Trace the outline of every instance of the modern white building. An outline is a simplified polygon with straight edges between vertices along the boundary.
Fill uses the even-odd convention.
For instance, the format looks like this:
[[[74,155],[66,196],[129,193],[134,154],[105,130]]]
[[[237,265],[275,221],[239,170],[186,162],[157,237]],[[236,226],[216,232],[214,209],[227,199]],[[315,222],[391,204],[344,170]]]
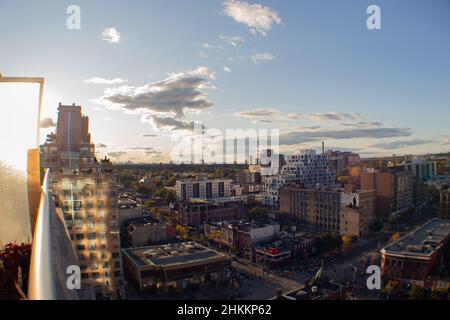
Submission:
[[[277,175],[267,176],[262,176],[262,204],[279,208],[279,189],[292,184],[296,184],[300,185],[304,188],[314,188],[318,186],[325,187],[334,187],[336,177],[336,173],[333,168],[333,164],[330,155],[326,154],[318,154],[313,150],[304,150],[294,155],[289,155],[284,157],[285,163],[281,169],[281,174]]]
[[[215,179],[213,180],[207,179],[203,180],[176,181],[176,193],[178,201],[188,201],[192,198],[198,198],[206,200],[212,200],[216,198],[229,197],[231,194],[231,187],[232,183],[233,183],[231,179]]]
[[[285,157],[286,164],[282,167],[281,174],[284,175],[292,175],[298,178],[300,184],[305,188],[313,188],[317,186],[330,187],[334,186],[336,177],[336,173],[333,169],[333,165],[332,160],[329,154],[316,154],[315,150],[303,150],[294,155],[289,155]]]

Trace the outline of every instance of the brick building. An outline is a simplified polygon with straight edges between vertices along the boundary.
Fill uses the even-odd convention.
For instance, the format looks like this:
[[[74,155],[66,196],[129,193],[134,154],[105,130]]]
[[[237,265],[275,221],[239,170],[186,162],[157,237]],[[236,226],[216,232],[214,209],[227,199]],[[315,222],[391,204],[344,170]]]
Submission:
[[[450,220],[436,219],[432,219],[415,230],[396,241],[388,245],[381,250],[382,258],[381,268],[382,270],[382,276],[384,280],[396,280],[405,283],[419,285],[426,288],[429,284],[427,282],[430,275],[438,270],[435,270],[442,266],[441,261],[444,250],[448,250],[450,235]]]
[[[204,201],[200,201],[198,202],[180,202],[175,204],[174,213],[175,211],[175,219],[178,224],[189,226],[200,226],[204,223],[222,221],[230,221],[243,219],[244,213],[238,206],[229,204],[221,204]]]

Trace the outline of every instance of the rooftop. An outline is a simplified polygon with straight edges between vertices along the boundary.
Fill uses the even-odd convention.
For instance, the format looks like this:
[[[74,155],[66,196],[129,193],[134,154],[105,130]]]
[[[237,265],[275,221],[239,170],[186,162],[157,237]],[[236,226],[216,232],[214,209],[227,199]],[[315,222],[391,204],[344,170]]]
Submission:
[[[450,237],[450,220],[438,219],[432,219],[426,223],[391,244],[387,245],[383,250],[384,252],[394,254],[400,254],[421,257],[428,257],[436,250],[443,245],[444,241]]]
[[[161,222],[161,221],[149,215],[143,215],[141,216],[140,216],[129,218],[125,220],[125,224],[141,225],[152,224],[157,224]]]
[[[227,259],[227,256],[223,254],[208,248],[195,242],[183,242],[181,243],[177,243],[136,248],[123,249],[124,254],[139,267],[152,266],[168,267],[171,266],[182,266],[183,264],[201,262],[201,263],[210,262],[214,262],[218,260]]]
[[[269,225],[271,225],[274,223],[268,223],[252,222],[246,221],[240,220],[242,221],[231,221],[211,222],[209,223],[210,225],[218,227],[236,228],[239,230],[243,231],[247,231],[247,232],[253,229],[262,228],[263,228]]]

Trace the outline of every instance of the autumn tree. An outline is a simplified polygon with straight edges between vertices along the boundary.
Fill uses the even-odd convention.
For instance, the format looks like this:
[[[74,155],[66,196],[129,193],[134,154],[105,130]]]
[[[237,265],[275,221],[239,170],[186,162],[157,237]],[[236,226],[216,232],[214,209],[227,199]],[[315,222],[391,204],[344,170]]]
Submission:
[[[394,233],[391,238],[392,241],[396,241],[400,239],[401,237],[400,233],[396,232],[398,233]]]
[[[343,235],[342,238],[342,244],[344,248],[349,248],[355,241],[356,243],[357,237],[355,235]]]
[[[188,237],[189,233],[187,227],[185,227],[181,225],[177,225],[176,228],[177,233],[180,237],[181,239],[186,240]]]
[[[247,214],[247,218],[250,220],[264,218],[268,217],[267,216],[268,210],[264,208],[252,208]]]

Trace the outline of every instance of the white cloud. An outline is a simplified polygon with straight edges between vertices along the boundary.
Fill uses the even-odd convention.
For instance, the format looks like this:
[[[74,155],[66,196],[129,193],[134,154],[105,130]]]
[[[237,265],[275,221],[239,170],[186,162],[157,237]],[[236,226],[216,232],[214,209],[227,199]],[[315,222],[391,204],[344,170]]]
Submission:
[[[275,59],[275,56],[270,53],[259,53],[251,56],[251,60],[254,64],[258,64],[261,61],[270,61]]]
[[[410,146],[422,145],[434,142],[430,140],[415,139],[411,139],[413,140],[399,140],[387,142],[384,142],[372,145],[371,147],[381,149],[388,150],[392,150],[409,147]]]
[[[304,131],[302,130],[290,132],[280,135],[280,144],[293,145],[301,143],[319,141],[322,139],[330,139],[343,140],[359,138],[369,138],[376,139],[398,137],[409,137],[412,133],[410,128],[369,128],[365,129],[334,130],[309,131],[311,130]]]
[[[110,27],[112,28],[107,28],[103,31],[102,35],[102,39],[110,43],[119,43],[121,38],[121,34],[120,33],[115,27]]]
[[[354,121],[361,120],[362,118],[361,114],[355,113],[333,112],[330,112],[326,113],[321,113],[309,114],[308,116],[311,120],[319,122],[335,122],[350,121]],[[367,125],[372,124],[371,127],[376,127],[382,125],[379,123],[370,123],[361,121],[355,124],[346,124],[346,126],[350,126],[361,127],[365,124]]]
[[[440,144],[445,145],[450,145],[450,137],[449,137],[445,138],[445,140]]]
[[[256,124],[272,123],[278,121],[285,121],[296,120],[300,119],[301,115],[294,113],[285,113],[273,108],[260,108],[256,109],[238,112],[234,114],[235,116],[253,119],[251,123]]]
[[[249,27],[252,34],[256,34],[258,33],[265,36],[272,28],[272,24],[282,24],[282,20],[276,11],[269,7],[258,4],[251,4],[245,1],[229,0],[225,0],[223,3],[224,8],[223,13],[232,18],[239,23],[244,24]]]
[[[155,131],[169,131],[178,130],[189,131],[193,131],[195,123],[194,121],[190,121],[178,120],[174,118],[170,117],[161,117],[149,115],[145,115],[140,119],[144,123],[148,123],[152,125]]]
[[[40,124],[40,128],[45,129],[51,128],[56,126],[56,125],[52,118],[45,118],[41,120]]]
[[[201,58],[206,58],[204,59],[208,58],[208,55],[203,52],[200,52],[199,55]]]
[[[192,122],[182,120],[186,113],[196,113],[213,106],[213,102],[208,100],[208,96],[205,90],[211,88],[210,81],[214,78],[215,74],[212,70],[205,67],[198,67],[197,69],[178,73],[173,73],[167,79],[137,87],[124,86],[106,89],[104,96],[96,99],[92,99],[91,102],[99,104],[115,109],[119,109],[129,113],[140,114],[142,122],[151,124],[158,131],[164,131],[176,129],[191,130],[193,126]]]
[[[121,78],[108,79],[97,77],[92,77],[94,78],[87,79],[83,82],[90,84],[104,84],[108,85],[121,84],[126,82],[128,81]]]
[[[207,43],[203,43],[202,46],[203,48],[210,49],[214,49],[215,47],[214,45]]]
[[[112,158],[119,158],[127,154],[127,152],[121,151],[117,151],[113,152],[109,152],[107,155]]]
[[[231,72],[231,68],[229,66],[225,65],[223,69],[224,69],[225,72]]]
[[[141,138],[155,138],[160,136],[156,134],[155,134],[142,134],[138,136]]]
[[[241,36],[227,36],[219,35],[220,39],[226,42],[234,47],[236,47],[245,42],[245,39]]]

